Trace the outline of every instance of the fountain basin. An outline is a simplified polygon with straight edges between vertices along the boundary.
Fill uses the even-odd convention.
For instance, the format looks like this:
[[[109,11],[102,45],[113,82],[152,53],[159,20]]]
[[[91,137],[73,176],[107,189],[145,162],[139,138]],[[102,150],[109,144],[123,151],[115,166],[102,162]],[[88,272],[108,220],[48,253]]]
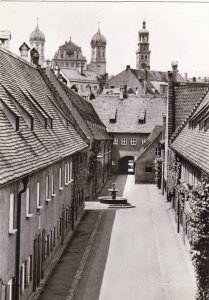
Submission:
[[[107,204],[127,204],[127,199],[122,197],[116,197],[116,199],[114,199],[110,196],[102,196],[98,198],[100,202],[100,203]]]

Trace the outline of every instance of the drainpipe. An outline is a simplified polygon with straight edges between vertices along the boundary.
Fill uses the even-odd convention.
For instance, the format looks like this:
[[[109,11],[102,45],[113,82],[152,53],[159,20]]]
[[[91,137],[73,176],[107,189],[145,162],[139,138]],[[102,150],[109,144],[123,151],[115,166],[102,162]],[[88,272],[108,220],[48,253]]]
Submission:
[[[15,299],[18,300],[19,300],[19,290],[20,272],[19,268],[20,264],[20,255],[21,237],[21,215],[22,199],[22,195],[26,190],[29,179],[30,178],[26,177],[22,179],[23,187],[23,189],[19,191],[18,195],[17,196],[17,227],[16,246],[16,253],[15,272],[15,276],[16,280],[15,289]]]

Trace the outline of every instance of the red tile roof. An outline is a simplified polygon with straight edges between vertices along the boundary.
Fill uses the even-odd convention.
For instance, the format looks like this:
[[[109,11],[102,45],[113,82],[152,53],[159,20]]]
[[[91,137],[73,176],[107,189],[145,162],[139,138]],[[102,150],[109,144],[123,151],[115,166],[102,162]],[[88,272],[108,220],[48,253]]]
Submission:
[[[40,73],[35,66],[26,62],[18,57],[0,48],[0,99],[3,104],[0,107],[0,185],[16,179],[30,173],[34,172],[76,152],[86,148],[87,145],[66,118],[57,113],[54,96],[47,86]],[[9,108],[13,115],[19,117],[19,130],[16,131],[12,123],[12,116],[8,114],[7,107]],[[28,120],[33,120],[33,130],[30,128]]]

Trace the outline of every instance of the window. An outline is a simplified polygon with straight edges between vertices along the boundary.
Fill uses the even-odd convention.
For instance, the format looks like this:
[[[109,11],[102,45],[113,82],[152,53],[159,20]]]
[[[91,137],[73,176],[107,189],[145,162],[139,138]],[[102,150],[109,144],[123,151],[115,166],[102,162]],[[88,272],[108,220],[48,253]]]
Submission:
[[[40,182],[37,182],[37,209],[41,209],[42,208],[41,204],[40,195]]]
[[[62,169],[60,166],[59,171],[59,190],[63,190],[62,181]]]
[[[69,182],[73,181],[73,167],[72,160],[69,164],[68,162],[68,182],[71,183]]]
[[[161,157],[161,146],[160,148],[159,146],[155,148],[155,156],[160,157]]]
[[[127,138],[122,138],[121,141],[121,145],[127,145]]]
[[[71,62],[71,67],[74,67],[74,62]]]
[[[146,173],[151,172],[152,172],[152,167],[148,166],[149,167],[145,167],[145,172],[148,172]]]
[[[50,197],[49,186],[49,175],[47,175],[46,178],[46,200],[48,203],[51,199]]]
[[[28,286],[29,284],[32,280],[32,255],[30,255],[27,260],[27,278]]]
[[[54,186],[54,176],[52,172],[52,186],[51,186],[52,188],[51,193],[52,191],[52,196],[56,196]]]
[[[114,138],[113,143],[113,145],[118,145],[118,138]]]
[[[147,139],[146,138],[142,138],[142,146],[146,141]]]
[[[7,284],[7,295],[6,299],[8,300],[12,300],[14,299],[14,295],[13,293],[14,289],[13,288],[14,282],[14,278],[12,278],[12,280],[11,278]]]
[[[68,172],[68,166],[69,165],[65,164],[65,174],[64,172],[65,176],[65,185],[68,185],[69,181]]]
[[[14,228],[15,226],[14,227],[15,219],[15,208],[14,210],[15,204],[14,197],[14,193],[11,193],[10,196],[10,201],[9,216],[9,234],[13,234],[18,230]]]
[[[39,215],[38,218],[38,229],[41,229],[41,215]]]
[[[30,204],[30,191],[29,186],[26,190],[26,218],[31,218],[32,216],[32,214],[30,212],[31,209]]]
[[[131,138],[131,145],[136,145],[137,143],[137,142],[136,138]]]

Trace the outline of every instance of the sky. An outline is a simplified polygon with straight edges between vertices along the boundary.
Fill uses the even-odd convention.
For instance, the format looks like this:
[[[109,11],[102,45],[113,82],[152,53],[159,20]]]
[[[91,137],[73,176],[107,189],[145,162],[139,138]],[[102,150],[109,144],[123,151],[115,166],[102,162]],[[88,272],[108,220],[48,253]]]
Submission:
[[[130,65],[134,69],[136,65],[136,54],[138,39],[138,33],[142,26],[143,20],[146,20],[146,26],[150,33],[150,40],[151,60],[150,62],[151,70],[164,71],[171,70],[171,61],[178,61],[178,69],[181,74],[188,73],[189,77],[209,76],[209,3],[199,3],[143,2],[73,2],[58,1],[27,2],[0,1],[0,10],[1,14],[0,23],[0,30],[10,30],[12,37],[10,50],[19,55],[19,47],[24,42],[29,43],[29,35],[35,29],[38,17],[40,30],[45,34],[46,41],[45,46],[45,59],[52,59],[59,46],[63,44],[71,38],[73,42],[82,48],[82,52],[89,64],[91,50],[90,43],[92,36],[97,32],[98,26],[98,22],[100,22],[100,30],[107,40],[107,72],[111,75],[115,75],[125,69],[126,65]]]

